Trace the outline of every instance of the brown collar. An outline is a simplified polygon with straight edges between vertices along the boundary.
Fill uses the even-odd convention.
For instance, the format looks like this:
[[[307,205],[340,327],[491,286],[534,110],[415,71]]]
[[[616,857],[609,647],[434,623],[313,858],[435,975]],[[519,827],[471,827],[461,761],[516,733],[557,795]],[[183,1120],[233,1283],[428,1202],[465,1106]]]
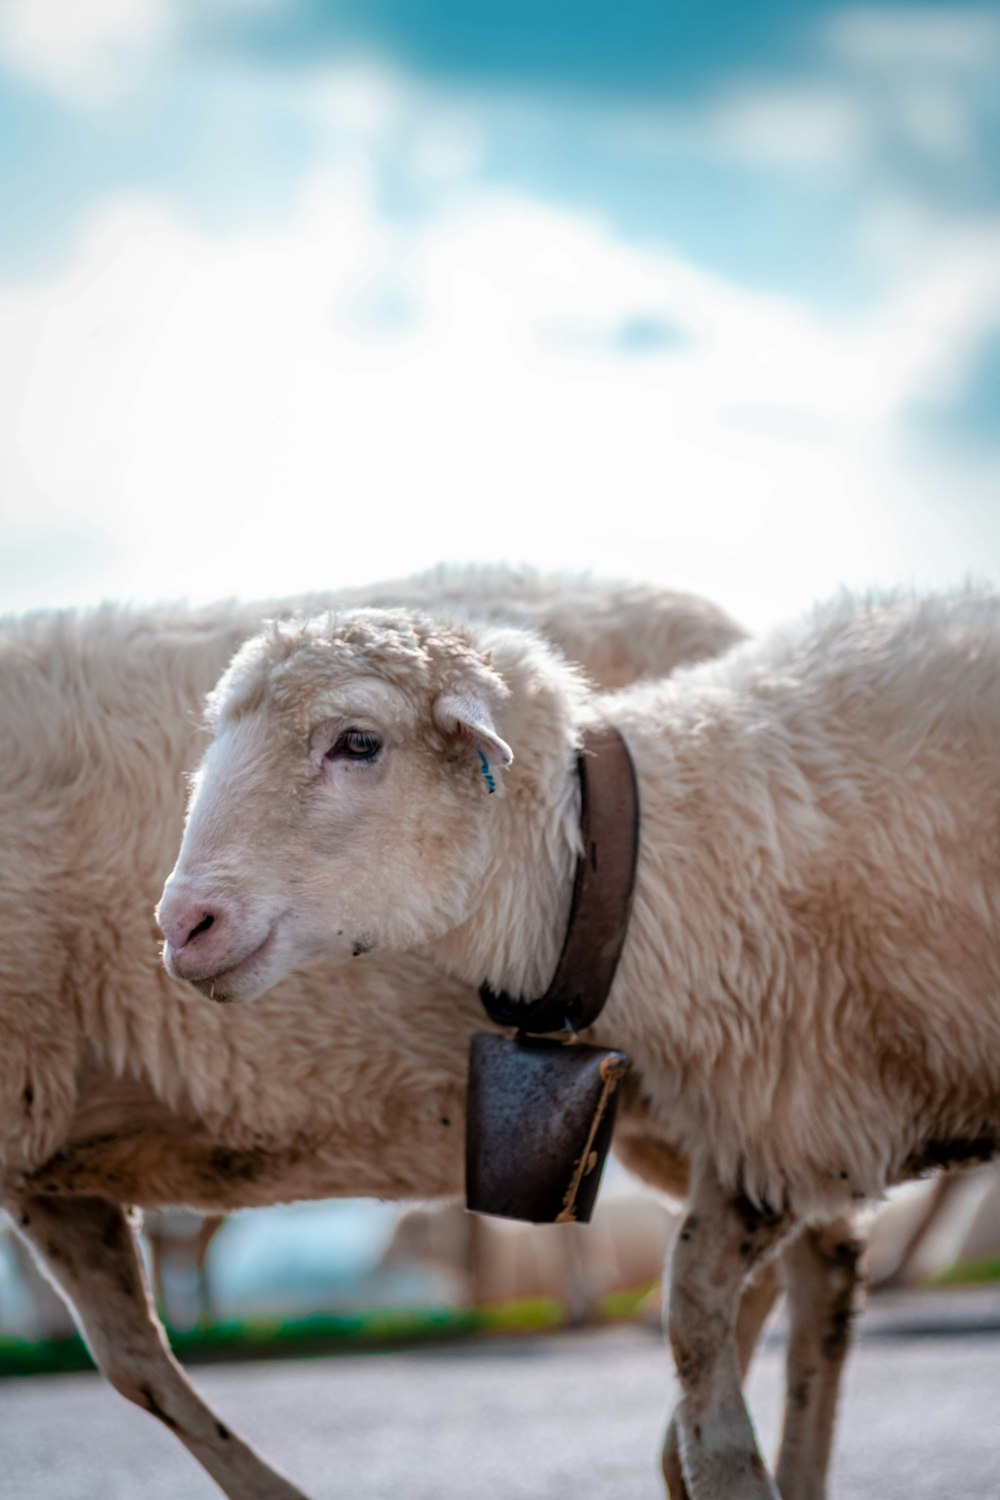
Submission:
[[[523,1034],[540,1035],[563,1031],[575,1033],[592,1025],[602,1010],[610,990],[628,928],[634,885],[638,846],[639,806],[634,766],[622,735],[611,726],[587,731],[576,762],[581,792],[580,828],[583,852],[578,859],[566,936],[555,974],[545,995],[533,1001],[517,999],[504,992],[496,993],[484,982],[479,994],[490,1019],[500,1026],[515,1027]]]

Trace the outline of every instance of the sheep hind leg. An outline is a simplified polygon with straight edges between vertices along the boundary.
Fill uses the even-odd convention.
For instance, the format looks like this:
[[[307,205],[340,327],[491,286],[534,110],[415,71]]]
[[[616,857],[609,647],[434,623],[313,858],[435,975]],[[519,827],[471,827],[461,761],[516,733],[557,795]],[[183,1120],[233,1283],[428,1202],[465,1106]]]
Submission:
[[[758,1273],[744,1288],[737,1317],[735,1335],[741,1377],[745,1378],[760,1336],[779,1295],[780,1283],[777,1267],[774,1262],[767,1262]],[[681,1465],[678,1415],[675,1410],[667,1429],[662,1450],[662,1470],[670,1500],[689,1500]]]
[[[226,1427],[196,1393],[170,1350],[151,1300],[135,1237],[123,1208],[96,1197],[50,1199],[33,1194],[6,1205],[17,1228],[74,1310],[96,1363],[111,1384],[129,1400],[150,1412],[177,1436],[231,1500],[306,1500],[303,1494],[261,1460],[252,1449]]]
[[[783,1500],[826,1500],[827,1476],[842,1369],[850,1345],[852,1321],[858,1305],[860,1242],[855,1236],[850,1220],[842,1218],[820,1227],[807,1229],[785,1250],[783,1259],[787,1288],[789,1323],[787,1355],[787,1402],[776,1479]]]
[[[736,1345],[736,1328],[743,1287],[757,1267],[761,1268],[795,1227],[790,1215],[758,1207],[741,1195],[725,1193],[711,1169],[700,1171],[671,1259],[668,1328],[682,1391],[677,1413],[683,1475],[692,1500],[778,1500],[778,1493],[761,1458],[741,1387],[740,1365]]]

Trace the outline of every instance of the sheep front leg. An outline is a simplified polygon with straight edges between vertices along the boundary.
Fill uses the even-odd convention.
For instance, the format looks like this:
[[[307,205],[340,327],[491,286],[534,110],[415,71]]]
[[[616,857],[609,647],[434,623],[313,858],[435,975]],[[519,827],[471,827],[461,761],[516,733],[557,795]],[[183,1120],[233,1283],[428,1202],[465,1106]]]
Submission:
[[[122,1208],[96,1197],[53,1199],[31,1194],[7,1205],[15,1224],[72,1307],[98,1368],[123,1396],[152,1413],[183,1442],[231,1500],[305,1500],[303,1493],[265,1464],[252,1449],[226,1427],[196,1393],[166,1344],[165,1333],[155,1313],[133,1231]]]
[[[735,1332],[736,1347],[742,1379],[746,1375],[761,1333],[779,1295],[780,1283],[776,1265],[768,1261],[755,1277],[745,1285],[740,1303]],[[662,1453],[662,1469],[670,1500],[689,1500],[681,1465],[678,1415],[676,1411],[671,1418],[664,1441]]]
[[[778,1246],[793,1225],[789,1216],[755,1207],[747,1198],[726,1194],[710,1171],[700,1172],[671,1258],[668,1327],[682,1392],[677,1414],[683,1474],[691,1500],[778,1500],[778,1494],[767,1473],[743,1399],[736,1336],[737,1320],[744,1283]]]
[[[787,1355],[787,1403],[777,1473],[778,1486],[783,1500],[826,1500],[826,1482],[842,1368],[850,1345],[852,1321],[858,1305],[860,1242],[855,1238],[850,1220],[841,1218],[821,1227],[807,1229],[784,1252],[790,1324]]]

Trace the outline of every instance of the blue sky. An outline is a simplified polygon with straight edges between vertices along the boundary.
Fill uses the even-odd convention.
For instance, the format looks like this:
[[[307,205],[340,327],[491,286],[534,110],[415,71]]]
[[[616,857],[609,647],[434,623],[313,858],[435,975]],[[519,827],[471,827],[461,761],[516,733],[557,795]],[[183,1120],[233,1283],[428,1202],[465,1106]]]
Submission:
[[[388,575],[443,558],[489,557],[635,573],[709,593],[756,625],[838,587],[995,579],[1000,512],[1000,19],[992,7],[940,5],[508,3],[282,0],[7,0],[0,29],[0,610],[98,599],[285,593]]]

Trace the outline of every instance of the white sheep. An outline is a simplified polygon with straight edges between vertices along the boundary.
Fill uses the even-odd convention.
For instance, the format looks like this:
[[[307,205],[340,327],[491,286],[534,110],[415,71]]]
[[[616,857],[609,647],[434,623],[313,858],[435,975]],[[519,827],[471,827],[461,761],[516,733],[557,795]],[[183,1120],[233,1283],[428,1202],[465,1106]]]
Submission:
[[[624,734],[635,761],[643,816],[633,919],[613,989],[592,1039],[627,1051],[634,1065],[620,1109],[623,1152],[656,1179],[656,1143],[693,1163],[689,1211],[673,1256],[668,1326],[683,1394],[679,1420],[684,1474],[692,1500],[773,1500],[777,1492],[762,1463],[742,1398],[733,1334],[744,1279],[783,1243],[809,1260],[791,1297],[807,1298],[816,1260],[802,1227],[824,1223],[925,1169],[994,1155],[1000,1132],[1000,596],[968,593],[946,598],[840,601],[801,624],[662,681],[595,695],[558,653],[522,630],[457,627],[410,613],[362,612],[273,627],[241,650],[213,696],[215,739],[201,766],[180,856],[159,908],[169,969],[225,999],[256,997],[304,956],[420,949],[454,977],[529,998],[545,991],[562,943],[576,858],[578,802],[574,760],[585,727],[610,722]],[[837,1236],[844,1292],[817,1347],[791,1351],[794,1400],[812,1408],[817,1428],[799,1427],[778,1463],[780,1493],[821,1494],[829,1428],[818,1421],[847,1341],[854,1251]],[[485,756],[503,795],[490,796],[478,756]]]
[[[116,1388],[166,1422],[233,1500],[289,1500],[300,1495],[225,1427],[195,1393],[169,1352],[152,1306],[124,1205],[187,1204],[209,1212],[328,1196],[435,1197],[461,1193],[466,1039],[481,1022],[480,1006],[467,984],[443,980],[426,960],[374,956],[348,971],[322,963],[288,980],[261,1006],[224,1014],[164,974],[152,909],[174,856],[183,818],[184,775],[199,759],[202,700],[238,645],[288,603],[201,609],[38,614],[0,625],[0,715],[5,729],[0,778],[0,1200],[74,1307],[97,1362]],[[351,592],[346,602],[474,603],[478,612],[533,622],[575,652],[598,675],[611,683],[719,652],[742,635],[729,619],[703,601],[658,590],[488,568],[447,572]],[[292,601],[315,609],[332,600]]]

